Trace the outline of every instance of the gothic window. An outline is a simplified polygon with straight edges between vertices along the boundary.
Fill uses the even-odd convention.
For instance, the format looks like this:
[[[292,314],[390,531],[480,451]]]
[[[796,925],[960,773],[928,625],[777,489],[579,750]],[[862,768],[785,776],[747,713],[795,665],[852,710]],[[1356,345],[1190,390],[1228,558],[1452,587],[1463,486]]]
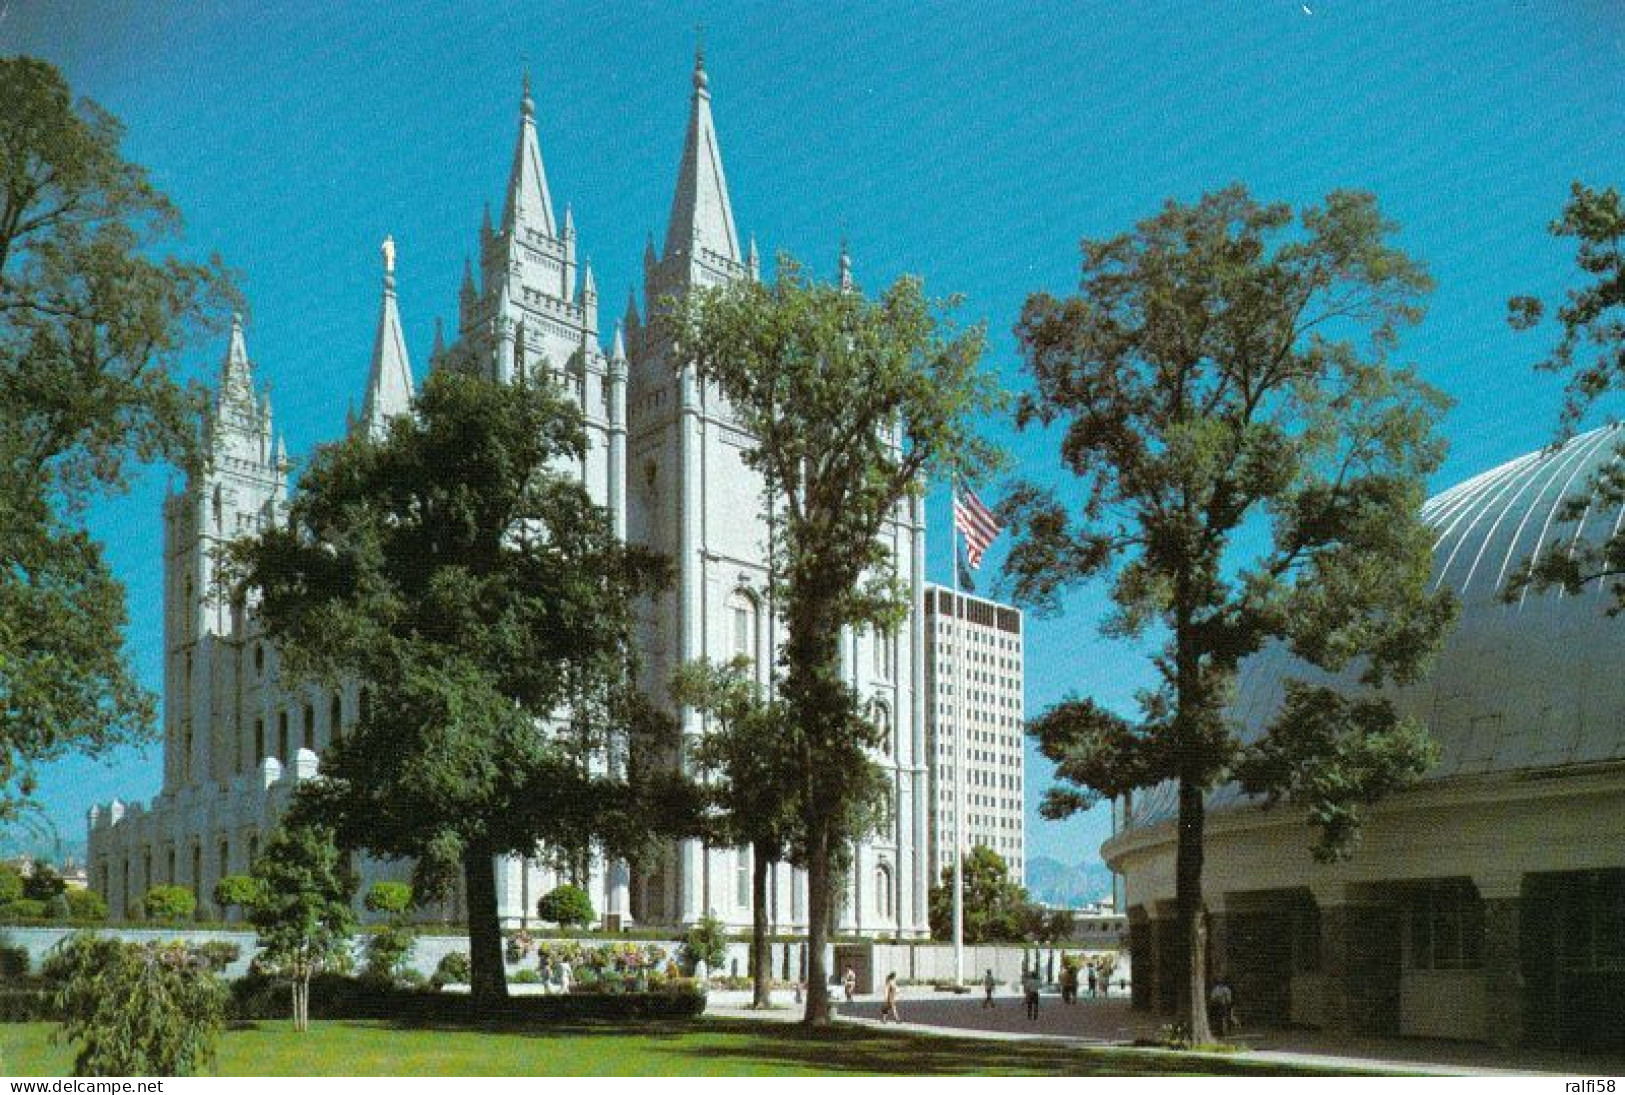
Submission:
[[[251,870],[254,862],[257,859],[259,851],[259,839],[257,834],[250,834],[248,838],[248,861]]]
[[[335,744],[341,740],[343,731],[341,697],[336,691],[331,697],[329,717],[330,723],[330,743]]]
[[[734,591],[727,601],[730,655],[734,659],[746,659],[754,669],[758,659],[758,609],[755,601],[745,590]]]
[[[746,908],[750,906],[752,894],[752,877],[751,852],[748,847],[741,847],[736,850],[736,903],[739,908]]]
[[[256,643],[254,657],[255,670],[257,675],[263,675],[265,658],[264,655],[264,643]]]
[[[879,749],[883,756],[891,756],[893,750],[892,719],[890,710],[885,703],[875,705],[875,721],[879,734]]]
[[[171,844],[166,851],[167,879],[167,884],[174,885],[178,882],[177,873],[177,856],[175,847]]]
[[[254,742],[253,765],[257,768],[265,756],[265,735],[264,718],[255,718],[254,731]]]
[[[278,712],[278,746],[277,757],[280,763],[286,765],[290,759],[289,746],[289,717],[287,709]]]
[[[302,748],[314,752],[315,748],[315,718],[313,705],[306,703],[303,709]]]
[[[879,680],[888,681],[893,680],[894,666],[895,636],[890,630],[877,628],[874,633],[875,673]]]
[[[882,918],[890,918],[894,915],[892,873],[888,864],[879,864],[875,871],[875,911]]]
[[[229,874],[229,841],[223,838],[219,843],[218,854],[218,872],[217,877],[224,878]]]

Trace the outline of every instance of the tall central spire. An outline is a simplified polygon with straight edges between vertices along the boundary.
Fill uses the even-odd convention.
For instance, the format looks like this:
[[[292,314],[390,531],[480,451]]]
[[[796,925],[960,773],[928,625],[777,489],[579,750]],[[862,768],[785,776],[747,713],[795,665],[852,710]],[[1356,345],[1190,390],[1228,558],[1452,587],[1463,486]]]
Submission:
[[[702,50],[696,50],[690,116],[665,245],[665,254],[682,253],[693,257],[702,247],[737,263],[742,260],[710,105],[710,95]]]
[[[506,233],[517,226],[535,229],[550,237],[555,236],[555,223],[534,120],[534,104],[531,97],[529,73],[524,78],[521,105],[521,124],[509,181],[502,226]]]

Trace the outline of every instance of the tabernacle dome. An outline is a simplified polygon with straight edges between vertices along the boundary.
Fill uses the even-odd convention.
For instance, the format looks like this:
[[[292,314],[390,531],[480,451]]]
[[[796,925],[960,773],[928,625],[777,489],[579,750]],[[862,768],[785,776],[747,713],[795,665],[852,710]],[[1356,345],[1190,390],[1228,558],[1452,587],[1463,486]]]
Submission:
[[[1398,705],[1428,725],[1441,756],[1420,784],[1367,811],[1361,844],[1344,863],[1316,864],[1309,851],[1313,836],[1300,811],[1286,804],[1268,811],[1230,787],[1210,795],[1204,876],[1210,975],[1229,973],[1248,1019],[1298,1023],[1357,1033],[1384,1033],[1596,1049],[1625,1048],[1625,616],[1608,616],[1615,599],[1605,580],[1590,581],[1580,594],[1529,590],[1507,603],[1505,586],[1540,544],[1604,540],[1621,527],[1625,509],[1592,503],[1595,474],[1619,459],[1625,427],[1611,426],[1581,435],[1555,451],[1532,452],[1430,498],[1422,513],[1435,532],[1433,583],[1456,591],[1461,615],[1425,680],[1392,693]],[[1126,881],[1137,1007],[1173,1011],[1180,968],[1174,933],[1174,805],[1171,785],[1119,804],[1117,833],[1101,850]],[[1288,677],[1326,679],[1276,646],[1243,664],[1232,715],[1257,734],[1279,707]],[[1577,521],[1567,511],[1572,498],[1585,508]]]

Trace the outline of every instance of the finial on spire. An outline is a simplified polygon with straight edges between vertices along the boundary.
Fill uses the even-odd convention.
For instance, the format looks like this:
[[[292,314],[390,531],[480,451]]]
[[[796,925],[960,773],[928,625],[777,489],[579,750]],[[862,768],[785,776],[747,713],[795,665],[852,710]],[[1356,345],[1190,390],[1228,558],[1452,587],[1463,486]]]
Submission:
[[[591,260],[589,256],[584,263],[583,285],[582,292],[583,297],[596,297],[597,293]]]
[[[381,245],[381,251],[383,259],[386,280],[392,282],[395,269],[396,250],[392,235],[387,235]]]
[[[696,91],[706,90],[708,86],[708,80],[704,65],[704,24],[696,24],[696,43],[693,81]]]
[[[622,362],[626,360],[623,332],[623,326],[621,322],[617,322],[615,326],[610,357],[612,361]]]
[[[851,262],[848,244],[844,236],[841,243],[838,269],[839,273],[839,284],[841,289],[850,290],[853,284]]]
[[[531,94],[531,80],[528,63],[527,62],[522,79],[522,90],[521,107],[522,115],[526,118],[532,118],[534,114],[534,105]]]

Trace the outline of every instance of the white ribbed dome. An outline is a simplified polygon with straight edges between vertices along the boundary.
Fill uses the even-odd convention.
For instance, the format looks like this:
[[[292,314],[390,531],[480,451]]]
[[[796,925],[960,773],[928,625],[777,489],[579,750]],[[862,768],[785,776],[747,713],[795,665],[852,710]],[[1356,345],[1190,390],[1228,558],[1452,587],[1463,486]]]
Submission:
[[[1610,426],[1576,437],[1559,449],[1528,454],[1450,488],[1424,503],[1423,518],[1435,531],[1433,585],[1453,589],[1460,600],[1460,615],[1425,681],[1395,693],[1401,707],[1424,722],[1441,747],[1441,760],[1427,775],[1431,779],[1625,760],[1625,616],[1608,617],[1614,596],[1603,581],[1589,582],[1581,594],[1527,591],[1511,604],[1502,600],[1502,589],[1538,547],[1555,541],[1600,543],[1622,527],[1622,508],[1588,505],[1580,521],[1565,521],[1561,512],[1566,499],[1591,497],[1595,472],[1619,458],[1625,426]],[[1287,676],[1327,681],[1276,644],[1242,664],[1232,715],[1243,723],[1243,737],[1255,736],[1280,707]],[[1170,787],[1157,787],[1136,804],[1135,819],[1143,825],[1172,815],[1173,803]],[[1214,807],[1237,801],[1235,788],[1223,788],[1211,797]],[[1353,686],[1353,673],[1338,679]]]

